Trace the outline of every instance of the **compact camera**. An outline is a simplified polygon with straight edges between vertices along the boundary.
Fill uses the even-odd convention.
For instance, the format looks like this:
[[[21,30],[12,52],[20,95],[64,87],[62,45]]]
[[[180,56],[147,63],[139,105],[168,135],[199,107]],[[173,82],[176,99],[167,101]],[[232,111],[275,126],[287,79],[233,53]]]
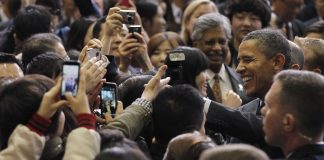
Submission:
[[[126,24],[130,25],[135,23],[135,17],[136,11],[134,10],[121,10],[118,12],[123,18],[123,23]]]

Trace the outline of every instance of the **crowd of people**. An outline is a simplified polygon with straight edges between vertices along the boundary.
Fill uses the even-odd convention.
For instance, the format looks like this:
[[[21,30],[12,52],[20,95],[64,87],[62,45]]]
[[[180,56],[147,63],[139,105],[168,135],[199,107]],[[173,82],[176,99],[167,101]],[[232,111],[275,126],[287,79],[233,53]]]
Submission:
[[[324,0],[318,0],[0,0],[0,159],[37,159],[56,160],[60,159],[133,160],[248,160],[290,159],[295,160],[324,160]],[[112,114],[110,109],[104,108],[102,90],[107,82],[117,84],[115,100]],[[73,74],[73,94],[64,86],[66,73]],[[77,70],[64,71],[64,64],[77,64]]]

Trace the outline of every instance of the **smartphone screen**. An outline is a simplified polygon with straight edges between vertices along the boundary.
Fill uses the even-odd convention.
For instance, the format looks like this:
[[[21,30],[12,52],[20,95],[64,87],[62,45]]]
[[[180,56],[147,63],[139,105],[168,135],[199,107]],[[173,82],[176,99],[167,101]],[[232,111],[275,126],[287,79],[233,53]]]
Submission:
[[[102,87],[100,95],[101,99],[101,113],[103,114],[107,112],[109,113],[114,117],[116,112],[117,106],[117,85],[114,83],[110,83],[106,82],[108,83],[104,83],[103,87]]]
[[[80,66],[79,62],[75,61],[67,61],[63,63],[62,75],[63,75],[62,79],[61,90],[61,97],[64,98],[66,92],[72,92],[72,95],[75,96],[77,95],[79,79],[79,74]]]

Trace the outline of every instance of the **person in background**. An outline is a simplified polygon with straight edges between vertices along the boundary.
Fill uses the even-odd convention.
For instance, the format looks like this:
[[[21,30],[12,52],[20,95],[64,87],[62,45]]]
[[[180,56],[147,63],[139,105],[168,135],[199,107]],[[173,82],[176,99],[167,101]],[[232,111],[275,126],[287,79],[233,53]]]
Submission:
[[[147,45],[148,45],[148,53],[150,57],[152,64],[155,68],[156,69],[164,65],[166,56],[168,55],[169,51],[179,46],[183,46],[184,44],[183,40],[180,37],[177,33],[173,32],[161,32],[163,33],[159,33],[151,37]]]
[[[181,25],[181,30],[180,35],[181,37],[184,41],[186,45],[191,46],[193,45],[193,42],[191,38],[191,35],[193,31],[193,27],[198,18],[203,15],[209,13],[216,13],[219,11],[218,10],[215,4],[209,0],[197,0],[190,2],[188,6],[186,8],[183,15]]]

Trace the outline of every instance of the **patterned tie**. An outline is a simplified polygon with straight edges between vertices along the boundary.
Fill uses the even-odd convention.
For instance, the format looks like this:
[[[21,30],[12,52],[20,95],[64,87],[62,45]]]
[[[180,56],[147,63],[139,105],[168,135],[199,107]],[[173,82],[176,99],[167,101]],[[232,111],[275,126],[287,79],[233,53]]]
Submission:
[[[217,73],[214,77],[214,81],[215,80],[212,88],[214,95],[215,98],[217,102],[222,103],[222,95],[219,81],[220,81],[219,75]]]

